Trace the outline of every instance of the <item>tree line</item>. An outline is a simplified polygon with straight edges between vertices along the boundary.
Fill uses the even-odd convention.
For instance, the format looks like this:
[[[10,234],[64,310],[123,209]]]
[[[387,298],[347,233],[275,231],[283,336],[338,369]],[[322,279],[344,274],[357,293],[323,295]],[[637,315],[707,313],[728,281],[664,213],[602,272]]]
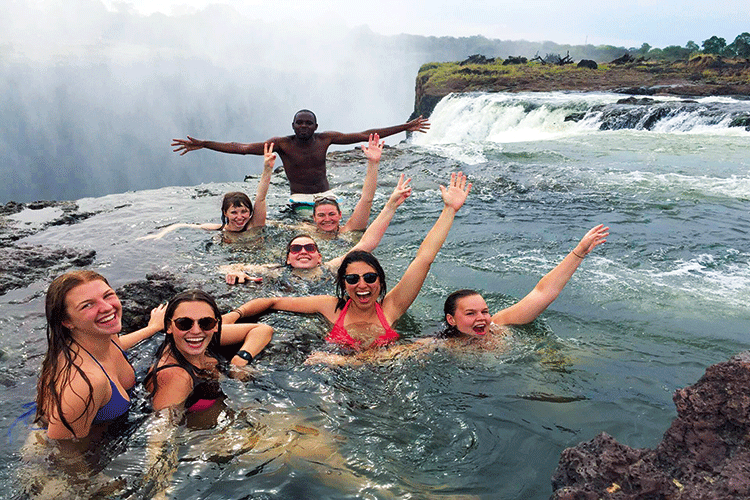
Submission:
[[[700,46],[693,41],[688,41],[684,48],[676,45],[668,46],[662,49],[656,48],[652,48],[648,43],[644,43],[640,48],[631,48],[627,51],[632,55],[651,59],[668,60],[682,60],[687,59],[693,55],[698,53],[718,55],[725,57],[731,57],[750,58],[750,33],[744,32],[736,37],[732,43],[727,44],[726,39],[715,35],[702,42]]]

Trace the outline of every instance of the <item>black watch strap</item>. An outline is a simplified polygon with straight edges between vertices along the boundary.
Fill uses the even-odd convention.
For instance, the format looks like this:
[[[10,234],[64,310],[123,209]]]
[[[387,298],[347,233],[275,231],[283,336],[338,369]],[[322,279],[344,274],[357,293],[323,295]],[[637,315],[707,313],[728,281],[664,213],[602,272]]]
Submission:
[[[235,355],[245,360],[249,363],[253,362],[253,358],[252,354],[247,351],[243,350],[239,350]]]

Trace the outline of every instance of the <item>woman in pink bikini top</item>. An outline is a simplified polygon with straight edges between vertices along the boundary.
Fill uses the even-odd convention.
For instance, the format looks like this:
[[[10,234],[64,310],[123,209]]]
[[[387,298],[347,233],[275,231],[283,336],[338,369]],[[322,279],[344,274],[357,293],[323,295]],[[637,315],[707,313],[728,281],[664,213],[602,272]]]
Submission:
[[[390,326],[403,315],[416,298],[431,266],[451,227],[456,213],[464,203],[471,187],[462,173],[452,174],[449,187],[440,186],[444,207],[440,216],[421,244],[415,257],[398,283],[391,291],[387,292],[384,272],[377,259],[368,252],[354,251],[345,256],[337,271],[337,296],[277,297],[261,298],[252,300],[224,316],[224,323],[235,321],[244,316],[254,316],[271,309],[308,314],[321,314],[334,325],[326,340],[361,351],[389,344],[397,339],[398,335]],[[307,362],[323,362],[336,364],[353,361],[351,356],[313,356]]]

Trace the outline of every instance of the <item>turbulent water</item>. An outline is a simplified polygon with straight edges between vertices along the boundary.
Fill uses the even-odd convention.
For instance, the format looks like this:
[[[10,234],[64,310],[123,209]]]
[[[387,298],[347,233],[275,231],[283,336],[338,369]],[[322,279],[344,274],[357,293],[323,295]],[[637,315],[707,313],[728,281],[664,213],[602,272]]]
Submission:
[[[726,98],[707,98],[689,101],[667,98],[644,103],[617,104],[622,95],[600,94],[466,94],[445,98],[433,112],[431,131],[384,153],[374,211],[380,209],[401,172],[413,178],[414,194],[398,211],[377,252],[392,288],[442,208],[438,188],[455,169],[466,172],[475,186],[413,307],[396,326],[406,342],[435,333],[441,326],[442,301],[452,289],[478,288],[495,311],[525,295],[596,223],[611,227],[609,241],[589,255],[556,302],[533,324],[515,329],[507,347],[498,352],[468,353],[439,352],[362,367],[333,369],[302,364],[308,353],[322,347],[327,325],[320,319],[279,313],[264,317],[277,331],[251,382],[225,381],[230,407],[214,430],[180,428],[176,438],[180,460],[171,478],[174,498],[388,498],[446,497],[544,499],[551,495],[550,478],[562,450],[605,431],[631,447],[654,447],[674,417],[673,390],[695,382],[708,366],[749,348],[750,322],[750,161],[747,150],[750,133],[739,123],[750,114],[750,102]],[[255,191],[255,180],[126,193],[79,200],[79,211],[98,214],[74,225],[49,227],[22,242],[28,244],[96,249],[95,267],[117,287],[166,270],[217,295],[227,310],[254,296],[287,293],[333,293],[331,281],[309,284],[288,277],[258,285],[227,287],[216,269],[221,263],[277,261],[291,230],[268,227],[261,241],[227,246],[205,232],[184,229],[156,241],[136,239],[170,223],[218,220],[220,199],[227,190]],[[6,429],[34,396],[34,383],[44,349],[43,294],[50,277],[0,297],[4,314],[0,318],[3,418]],[[143,404],[132,415],[132,429],[102,473],[122,478],[111,498],[148,496],[142,470],[149,423]],[[293,443],[230,449],[222,439],[255,431],[276,444],[288,438],[297,424],[314,429],[343,463],[332,473],[309,459],[284,459],[295,454]],[[28,430],[17,425],[1,453],[3,490],[22,499],[19,450]],[[330,180],[341,194],[359,191],[365,162],[344,160],[329,165]],[[287,197],[285,178],[277,176],[270,189],[268,218],[293,222],[283,207]],[[137,370],[144,372],[157,339],[135,349]],[[14,220],[30,227],[56,215],[23,211]],[[350,242],[323,242],[323,255],[330,258],[345,252]],[[350,213],[357,197],[346,194],[344,209]]]

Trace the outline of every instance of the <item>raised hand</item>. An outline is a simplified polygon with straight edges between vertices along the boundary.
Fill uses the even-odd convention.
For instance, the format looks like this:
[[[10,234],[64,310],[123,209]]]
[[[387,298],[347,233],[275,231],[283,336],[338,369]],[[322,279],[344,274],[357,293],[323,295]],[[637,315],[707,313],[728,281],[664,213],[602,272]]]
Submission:
[[[381,142],[379,136],[376,132],[375,134],[370,134],[369,141],[367,146],[363,145],[362,144],[361,148],[363,152],[369,161],[376,162],[380,160],[382,154],[382,150],[384,146],[384,141]]]
[[[188,152],[204,148],[202,144],[203,141],[187,136],[187,139],[174,139],[170,146],[175,146],[174,152],[179,152],[181,156]]]
[[[415,119],[407,122],[408,128],[405,130],[413,132],[419,132],[426,133],[429,128],[430,128],[430,124],[427,118],[423,118],[421,115]]]
[[[607,237],[609,234],[609,227],[605,227],[602,223],[587,232],[575,248],[574,253],[580,257],[584,257],[596,247],[605,242]]]
[[[412,193],[412,188],[409,184],[412,178],[405,179],[405,175],[401,174],[399,181],[388,201],[387,204],[391,205],[394,209],[400,206]]]
[[[450,183],[448,187],[440,186],[441,194],[445,205],[452,208],[457,211],[462,207],[470,191],[472,184],[467,182],[467,177],[461,172],[456,173],[452,173]]]
[[[273,170],[274,165],[276,157],[276,153],[273,152],[274,144],[273,142],[269,143],[264,143],[264,169],[269,170]]]

